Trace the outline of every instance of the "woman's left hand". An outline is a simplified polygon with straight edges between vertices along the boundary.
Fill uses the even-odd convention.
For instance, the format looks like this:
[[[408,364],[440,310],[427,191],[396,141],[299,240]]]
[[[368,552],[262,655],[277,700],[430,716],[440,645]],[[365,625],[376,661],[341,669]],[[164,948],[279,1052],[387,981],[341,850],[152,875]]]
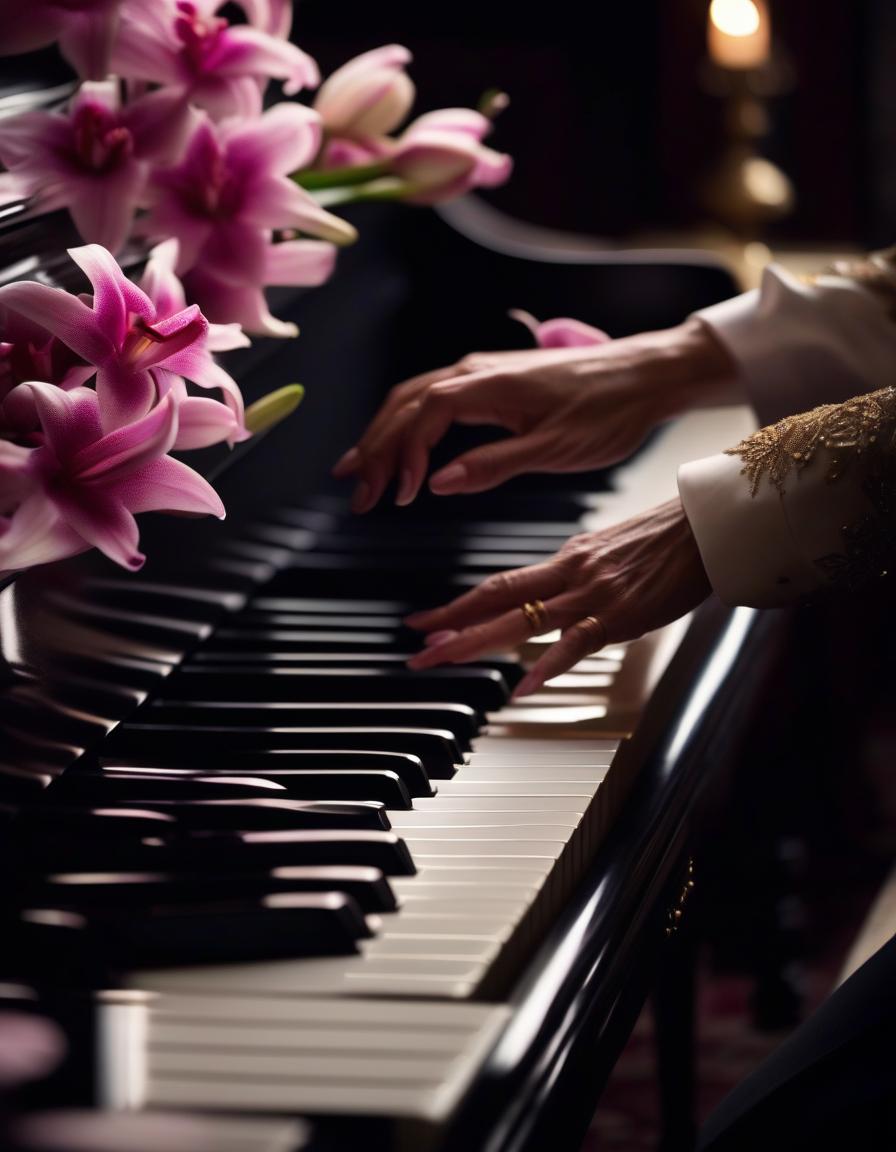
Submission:
[[[496,574],[446,606],[411,615],[405,623],[426,633],[426,647],[408,662],[413,670],[466,661],[522,644],[534,634],[524,606],[541,600],[539,633],[560,629],[563,636],[548,648],[516,688],[514,698],[527,695],[605,645],[635,639],[682,616],[705,599],[711,590],[696,543],[678,498],[605,530],[573,536],[551,560],[533,566]]]

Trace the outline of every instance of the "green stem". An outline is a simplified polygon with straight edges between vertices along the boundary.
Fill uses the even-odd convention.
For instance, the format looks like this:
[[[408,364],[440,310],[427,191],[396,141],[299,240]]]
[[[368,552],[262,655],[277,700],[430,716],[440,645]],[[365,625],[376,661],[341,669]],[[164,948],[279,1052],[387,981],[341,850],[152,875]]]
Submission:
[[[407,182],[393,177],[385,177],[352,187],[333,188],[323,191],[314,197],[321,206],[329,209],[351,203],[378,201],[392,201],[404,199],[411,189],[411,185]]]
[[[297,184],[309,190],[325,189],[363,184],[387,174],[388,166],[382,162],[368,164],[329,169],[310,169],[293,173],[292,178]]]

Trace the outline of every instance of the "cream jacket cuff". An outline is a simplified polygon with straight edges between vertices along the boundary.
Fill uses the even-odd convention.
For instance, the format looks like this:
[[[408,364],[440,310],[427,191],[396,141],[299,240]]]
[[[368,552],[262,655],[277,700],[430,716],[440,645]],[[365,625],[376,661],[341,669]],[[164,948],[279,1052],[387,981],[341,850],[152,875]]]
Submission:
[[[863,287],[859,281],[838,274],[822,275],[805,282],[773,264],[764,271],[761,288],[695,313],[711,327],[736,361],[747,395],[761,426],[820,404],[836,403],[892,384],[896,354],[896,324],[881,296]]]

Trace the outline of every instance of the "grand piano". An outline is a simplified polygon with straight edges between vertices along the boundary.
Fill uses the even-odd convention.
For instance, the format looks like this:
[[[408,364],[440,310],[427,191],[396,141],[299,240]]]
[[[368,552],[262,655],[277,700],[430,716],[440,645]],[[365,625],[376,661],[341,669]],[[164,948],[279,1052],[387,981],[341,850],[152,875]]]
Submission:
[[[410,674],[403,662],[419,642],[401,623],[407,610],[440,602],[492,572],[542,559],[572,533],[618,520],[673,493],[676,463],[737,439],[749,422],[740,409],[695,414],[661,431],[630,461],[607,474],[519,481],[479,498],[433,499],[356,519],[327,471],[395,381],[474,349],[523,343],[506,309],[579,316],[615,334],[667,325],[737,289],[714,261],[666,253],[616,253],[534,237],[471,201],[438,214],[379,205],[356,211],[362,238],[324,289],[279,296],[275,310],[301,324],[298,342],[254,344],[229,363],[249,398],[299,378],[308,395],[300,413],[248,449],[204,458],[229,510],[226,523],[144,518],[145,570],[126,576],[94,554],[21,575],[0,593],[3,948],[0,952],[0,1049],[6,1021],[50,1019],[65,1037],[66,1054],[30,1082],[1,1080],[4,1148],[212,1150],[472,1149],[505,1152],[577,1148],[609,1074],[649,993],[656,994],[667,1148],[687,1148],[690,1135],[688,899],[701,870],[693,848],[706,795],[716,785],[751,707],[763,637],[754,613],[708,602],[690,618],[630,644],[611,646],[522,703],[508,700],[523,666],[549,637],[467,666]],[[11,213],[2,238],[7,274],[68,284],[66,222]]]

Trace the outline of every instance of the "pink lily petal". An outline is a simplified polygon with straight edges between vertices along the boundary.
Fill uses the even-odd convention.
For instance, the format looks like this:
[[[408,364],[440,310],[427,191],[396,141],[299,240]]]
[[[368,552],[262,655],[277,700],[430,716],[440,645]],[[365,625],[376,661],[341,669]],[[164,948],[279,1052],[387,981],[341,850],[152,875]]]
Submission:
[[[158,511],[182,512],[214,515],[220,519],[226,517],[225,509],[218,495],[207,481],[196,472],[181,462],[166,456],[153,462],[121,483],[117,489],[120,497],[133,512]]]
[[[127,424],[147,413],[157,400],[157,388],[152,374],[147,370],[124,365],[115,359],[97,369],[96,394],[99,400],[103,432],[107,432]]]
[[[138,551],[139,530],[133,515],[118,496],[101,490],[90,491],[89,499],[82,498],[80,493],[62,490],[55,493],[54,498],[58,509],[70,527],[90,545],[97,548],[118,564],[132,571],[140,570],[146,557]]]
[[[83,180],[80,188],[74,189],[68,201],[69,211],[81,237],[115,252],[121,249],[129,235],[138,197],[145,181],[145,166],[132,160],[112,173],[108,173],[99,178]]]
[[[125,3],[112,53],[111,66],[113,71],[132,80],[148,81],[170,86],[181,86],[183,79],[178,57],[170,44],[168,22],[170,9],[156,0],[149,4],[139,0],[139,3]]]
[[[166,365],[169,376],[175,373],[206,389],[221,389],[224,402],[237,419],[239,428],[243,428],[244,411],[242,394],[235,380],[219,365],[215,362],[205,349],[197,348],[190,348],[176,356]]]
[[[286,285],[315,286],[325,282],[332,274],[335,267],[337,251],[333,245],[321,241],[302,240],[298,241],[284,241],[269,246],[266,252],[264,282],[269,285]]]
[[[216,74],[210,74],[193,83],[187,94],[196,106],[205,110],[214,121],[221,121],[229,117],[242,120],[259,118],[263,110],[262,84],[254,76],[224,76]]]
[[[223,324],[210,324],[206,344],[210,352],[220,352],[232,350],[236,348],[250,346],[251,342],[239,325],[235,323]]]
[[[417,118],[406,130],[405,135],[409,136],[434,130],[461,134],[469,136],[480,142],[493,126],[489,119],[473,109],[463,108],[448,108],[426,113]]]
[[[67,392],[45,382],[28,382],[19,386],[31,391],[42,430],[49,448],[58,460],[68,460],[85,445],[90,443],[101,435],[101,424],[99,416],[99,403],[95,393],[85,388],[77,388]]]
[[[182,151],[191,122],[190,106],[183,93],[176,89],[161,88],[126,104],[121,113],[122,122],[131,132],[136,144],[136,150],[141,158],[149,158],[159,162],[174,161]]]
[[[53,503],[48,500],[43,492],[36,492],[24,500],[14,514],[8,527],[0,536],[0,571],[7,572],[27,568],[39,564],[54,562],[87,550],[89,545],[60,515]]]
[[[0,440],[0,514],[7,513],[24,498],[33,481],[29,473],[29,467],[34,449],[29,448]]]
[[[511,310],[509,314],[512,318],[524,324],[532,333],[540,347],[547,348],[597,345],[608,341],[612,338],[603,331],[572,318],[557,318],[541,323],[529,313],[521,310]]]
[[[170,316],[186,307],[186,297],[181,283],[174,271],[179,255],[179,244],[177,239],[173,237],[155,246],[152,250],[140,281],[140,287],[154,305],[156,317]]]
[[[173,448],[178,451],[203,448],[222,442],[233,444],[238,440],[249,438],[249,433],[245,430],[241,433],[236,418],[229,408],[217,401],[203,397],[188,397],[180,401],[178,408],[178,433]]]
[[[103,331],[109,334],[116,347],[121,347],[128,330],[128,314],[133,313],[149,321],[156,315],[152,302],[142,290],[126,277],[111,253],[99,244],[91,244],[68,250],[68,254],[87,276],[93,288],[93,308],[97,323]]]
[[[101,79],[108,74],[110,57],[118,21],[117,5],[108,4],[103,7],[97,6],[97,10],[69,13],[59,36],[59,47],[62,54],[82,77],[88,79]]]
[[[313,161],[320,147],[322,136],[322,120],[316,111],[298,104],[281,102],[268,110],[255,123],[247,124],[234,120],[222,124],[222,135],[226,145],[228,162],[239,173],[250,177],[259,172],[273,171],[288,174],[306,166]]]
[[[244,221],[221,221],[205,245],[201,262],[213,270],[217,278],[235,284],[259,280],[263,272],[265,248],[268,242],[266,233]]]
[[[296,324],[280,321],[269,312],[261,286],[249,284],[236,285],[228,284],[198,268],[187,274],[185,281],[190,295],[200,303],[205,314],[221,322],[238,322],[248,333],[281,338],[290,338],[299,334]]]
[[[118,480],[142,468],[151,460],[168,452],[174,444],[178,429],[178,406],[169,394],[147,414],[133,423],[119,428],[87,445],[71,457],[68,469],[83,482],[94,483],[102,480],[104,484]]]
[[[316,87],[320,80],[320,74],[316,63],[310,56],[288,41],[275,38],[254,27],[248,25],[229,28],[226,35],[226,45],[215,65],[215,71],[220,75],[226,76],[247,72],[282,80],[284,92],[288,95],[293,95],[305,87]]]
[[[34,282],[22,281],[0,287],[0,304],[38,324],[57,337],[83,359],[95,363],[107,357],[112,351],[112,343],[99,326],[94,311],[82,301],[66,291]]]
[[[309,193],[285,177],[273,177],[257,190],[252,202],[243,212],[244,219],[258,226],[268,228],[276,227],[295,228],[317,238],[344,245],[357,239],[357,230],[346,221],[322,208]]]

